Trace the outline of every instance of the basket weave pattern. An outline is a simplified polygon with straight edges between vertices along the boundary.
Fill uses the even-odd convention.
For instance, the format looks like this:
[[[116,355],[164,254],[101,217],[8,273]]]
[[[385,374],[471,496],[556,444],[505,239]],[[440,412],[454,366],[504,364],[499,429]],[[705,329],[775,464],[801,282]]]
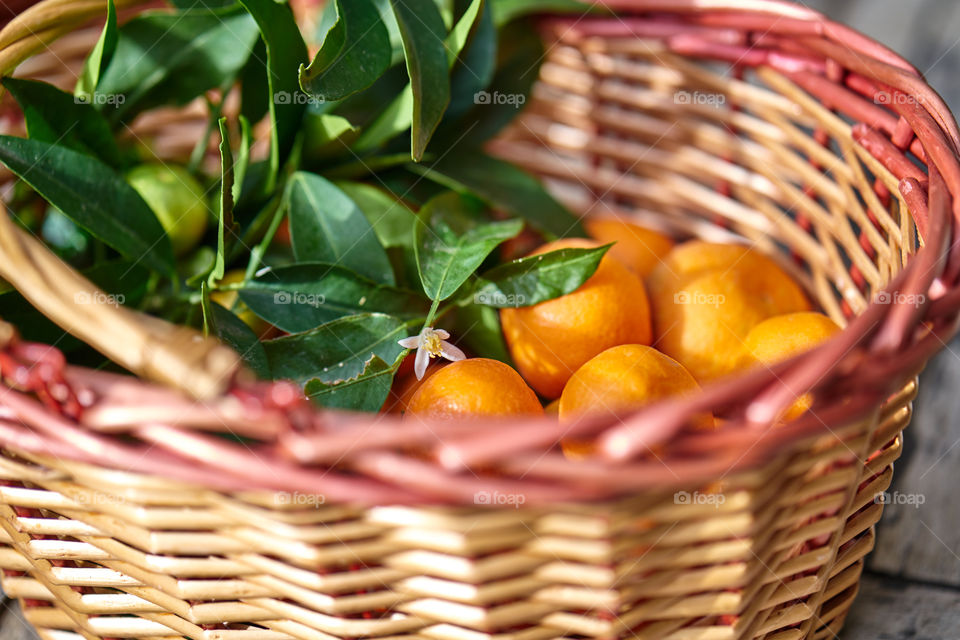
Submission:
[[[21,342],[7,329],[0,331],[0,366],[6,386],[0,396],[0,515],[2,584],[45,638],[206,637],[333,639],[414,637],[438,640],[533,640],[574,637],[692,640],[829,638],[840,630],[883,508],[874,498],[888,487],[923,363],[957,328],[960,259],[950,247],[960,180],[955,122],[937,97],[906,62],[870,40],[799,6],[761,0],[719,3],[708,12],[692,1],[608,1],[621,17],[545,20],[547,54],[531,105],[491,147],[494,152],[543,176],[559,198],[584,215],[615,210],[682,236],[747,240],[780,259],[831,317],[848,328],[835,340],[788,363],[709,386],[694,401],[668,402],[612,424],[586,424],[578,437],[596,437],[597,455],[578,463],[565,459],[553,445],[565,432],[544,422],[491,426],[489,431],[312,412],[285,387],[246,383],[233,355],[191,333],[111,307],[78,310],[69,301],[92,286],[49,255],[39,244],[0,215],[0,273],[49,316],[141,376],[185,389],[203,401],[145,382],[65,366],[58,352]],[[0,32],[0,70],[4,72],[103,11],[98,2],[76,3],[69,18],[52,24],[48,14],[65,0],[47,0]],[[774,418],[802,389],[816,391],[814,410],[796,422],[773,427]],[[730,417],[717,433],[686,429],[687,418],[706,409]],[[57,62],[40,52],[21,71],[56,78]],[[251,443],[237,446],[211,434],[226,427]],[[154,122],[155,132],[179,125],[174,118]],[[648,455],[651,445],[664,446],[662,458]]]
[[[876,415],[810,442],[754,471],[738,473],[708,487],[689,487],[690,503],[663,489],[609,502],[509,509],[391,506],[364,508],[311,503],[298,494],[256,493],[227,495],[154,478],[41,457],[3,460],[0,473],[8,482],[0,490],[3,589],[20,600],[27,618],[47,638],[65,639],[53,631],[74,630],[87,637],[334,638],[413,636],[441,640],[494,638],[623,637],[687,639],[835,637],[849,607],[883,507],[874,498],[888,487],[917,385],[911,383]]]

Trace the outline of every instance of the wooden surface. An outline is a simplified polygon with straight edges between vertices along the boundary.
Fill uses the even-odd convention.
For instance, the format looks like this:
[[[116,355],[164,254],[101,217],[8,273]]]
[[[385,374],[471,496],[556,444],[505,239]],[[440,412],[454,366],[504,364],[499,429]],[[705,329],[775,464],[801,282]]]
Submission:
[[[905,433],[904,454],[895,466],[894,482],[891,491],[924,504],[888,504],[878,528],[877,546],[867,562],[868,570],[842,636],[842,640],[960,640],[960,502],[957,498],[960,469],[960,340],[954,340],[930,363],[922,378],[913,421]],[[956,0],[820,0],[805,3],[876,38],[907,57],[925,75],[929,83],[941,93],[955,113],[960,113],[960,3]]]
[[[960,342],[955,340],[931,362],[922,378],[913,423],[906,433],[904,455],[897,465],[891,493],[922,504],[888,504],[878,530],[878,543],[868,562],[868,569],[841,640],[960,640],[960,502],[957,498],[960,462]],[[960,110],[960,0],[810,0],[805,3],[863,31],[907,56],[926,76],[929,82],[942,94],[957,114]],[[33,640],[36,636],[22,618],[15,604],[7,601],[0,615],[0,640]]]

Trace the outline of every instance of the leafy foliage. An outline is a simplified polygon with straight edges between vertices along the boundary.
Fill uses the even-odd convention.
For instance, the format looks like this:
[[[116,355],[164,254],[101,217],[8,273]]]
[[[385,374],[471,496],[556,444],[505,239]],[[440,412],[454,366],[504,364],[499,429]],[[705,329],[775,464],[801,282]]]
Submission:
[[[170,241],[155,215],[139,195],[112,169],[95,158],[64,147],[34,140],[0,135],[0,161],[53,205],[90,233],[126,257],[143,261],[145,265],[165,273],[173,272],[173,253]]]
[[[487,305],[500,308],[509,307],[529,306],[573,292],[592,276],[610,245],[593,249],[563,249],[516,260],[496,267],[481,276],[475,294],[475,299]]]
[[[471,204],[456,192],[448,192],[428,202],[422,209],[418,223],[415,228],[414,245],[420,277],[426,294],[433,300],[443,300],[453,295],[483,262],[497,245],[519,234],[523,228],[522,220],[514,220],[498,222],[479,222],[475,203]]]
[[[340,265],[376,282],[390,285],[395,284],[393,273],[387,256],[365,215],[353,201],[333,183],[316,174],[298,172],[292,176],[288,184],[286,197],[292,247],[295,258],[300,262],[323,262]]]
[[[331,408],[378,411],[407,352],[396,342],[429,326],[444,327],[472,354],[509,361],[496,309],[540,302],[573,291],[592,274],[606,249],[570,249],[504,263],[500,247],[525,231],[548,237],[582,234],[577,219],[551,196],[535,177],[481,151],[485,142],[522,111],[544,52],[535,31],[523,17],[538,11],[582,11],[584,6],[572,0],[330,0],[319,19],[316,35],[303,36],[288,3],[275,0],[170,0],[171,8],[145,11],[120,25],[111,0],[100,38],[86,61],[72,95],[42,82],[8,78],[1,81],[23,110],[28,138],[0,136],[0,162],[20,178],[11,206],[23,213],[18,219],[124,303],[173,321],[201,327],[235,349],[258,377],[295,379],[315,402]],[[212,214],[201,242],[175,260],[171,244],[179,219],[160,219],[124,178],[137,166],[158,161],[149,142],[123,133],[134,117],[159,106],[183,106],[196,100],[206,103],[210,118],[190,157],[181,159],[208,194],[194,194]],[[13,292],[0,294],[6,318],[54,334],[55,330]],[[491,90],[513,96],[507,105],[482,99]],[[112,282],[101,270],[122,270]]]
[[[80,76],[75,87],[74,96],[88,98],[94,94],[98,86],[101,75],[111,60],[116,49],[118,38],[118,30],[116,8],[113,0],[107,0],[107,16],[104,27],[93,50],[86,60]]]
[[[336,20],[326,33],[318,53],[310,65],[300,69],[300,82],[303,90],[324,102],[343,99],[371,85],[389,66],[391,59],[390,36],[375,5],[369,0],[335,0],[331,3],[336,11]]]
[[[121,165],[120,153],[107,121],[92,105],[43,82],[13,78],[5,78],[2,84],[18,102],[23,112],[28,135],[31,139],[68,148],[89,155],[95,156],[113,168]]]
[[[412,95],[411,154],[413,159],[419,161],[422,157],[431,136],[438,125],[450,101],[450,87],[447,69],[447,56],[443,41],[445,30],[442,17],[433,0],[392,0],[394,10],[400,29]]]
[[[224,86],[235,78],[249,57],[259,33],[257,24],[251,15],[233,8],[214,11],[192,9],[173,14],[162,12],[145,12],[120,27],[116,49],[109,64],[99,78],[94,101],[111,120],[130,119],[141,110],[161,104],[183,105],[211,89]]]

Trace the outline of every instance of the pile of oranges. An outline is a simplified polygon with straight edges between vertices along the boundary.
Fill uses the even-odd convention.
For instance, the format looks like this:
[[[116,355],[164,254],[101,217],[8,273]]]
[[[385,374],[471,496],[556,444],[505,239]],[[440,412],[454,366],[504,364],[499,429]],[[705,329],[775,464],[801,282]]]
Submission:
[[[590,416],[621,413],[667,397],[695,393],[704,383],[758,366],[768,366],[807,350],[838,332],[840,327],[823,314],[814,311],[802,288],[772,259],[751,247],[694,240],[677,245],[665,235],[618,218],[588,220],[586,227],[591,239],[566,239],[543,244],[532,255],[564,248],[587,248],[615,242],[591,277],[573,293],[532,306],[502,309],[500,313],[503,334],[516,368],[492,359],[470,358],[429,369],[423,380],[400,375],[385,409],[425,418],[452,418],[555,414],[565,424]],[[812,399],[802,395],[783,416],[783,420],[795,419],[809,408]],[[696,421],[704,428],[714,427],[714,416],[707,415]]]

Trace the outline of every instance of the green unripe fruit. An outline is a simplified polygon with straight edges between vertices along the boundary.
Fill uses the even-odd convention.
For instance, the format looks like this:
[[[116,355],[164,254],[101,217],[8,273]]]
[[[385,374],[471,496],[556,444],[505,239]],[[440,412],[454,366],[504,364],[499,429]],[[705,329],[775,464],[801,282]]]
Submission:
[[[187,171],[180,166],[157,164],[142,164],[127,172],[126,181],[133,187],[153,211],[169,237],[176,255],[181,255],[195,246],[204,234],[208,221],[208,208],[204,190],[197,180]]]

